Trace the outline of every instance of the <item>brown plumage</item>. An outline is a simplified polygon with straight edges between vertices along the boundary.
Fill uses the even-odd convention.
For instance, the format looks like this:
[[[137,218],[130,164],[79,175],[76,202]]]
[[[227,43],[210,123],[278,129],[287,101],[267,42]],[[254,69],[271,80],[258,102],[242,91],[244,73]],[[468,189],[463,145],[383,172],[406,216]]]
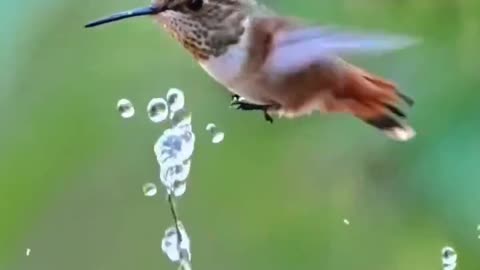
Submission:
[[[411,45],[413,40],[402,36],[365,34],[327,27],[319,27],[305,26],[296,19],[277,16],[258,6],[254,0],[155,0],[152,6],[122,13],[88,24],[89,27],[136,16],[151,15],[186,48],[207,72],[217,81],[223,85],[234,95],[243,97],[245,101],[234,101],[240,110],[263,110],[268,121],[273,121],[270,115],[291,118],[299,117],[317,111],[325,113],[345,113],[353,115],[368,124],[381,130],[392,139],[404,141],[414,138],[415,132],[405,121],[406,115],[398,108],[401,101],[413,106],[413,100],[400,92],[394,83],[366,71],[344,60],[343,55],[394,51]]]
[[[236,80],[242,84],[250,84],[250,88],[263,94],[256,96],[261,104],[268,104],[272,105],[268,112],[284,117],[293,118],[308,114],[314,111],[320,111],[324,113],[350,113],[367,123],[386,132],[386,134],[395,139],[402,140],[414,135],[400,132],[404,130],[408,133],[414,132],[406,125],[395,118],[403,118],[407,116],[397,107],[402,100],[409,105],[413,105],[413,101],[408,97],[400,93],[395,84],[348,63],[336,56],[327,59],[323,62],[317,62],[281,76],[271,76],[268,66],[269,59],[276,45],[276,40],[284,34],[300,28],[294,19],[276,18],[259,18],[252,21],[249,45],[249,56],[242,73]]]

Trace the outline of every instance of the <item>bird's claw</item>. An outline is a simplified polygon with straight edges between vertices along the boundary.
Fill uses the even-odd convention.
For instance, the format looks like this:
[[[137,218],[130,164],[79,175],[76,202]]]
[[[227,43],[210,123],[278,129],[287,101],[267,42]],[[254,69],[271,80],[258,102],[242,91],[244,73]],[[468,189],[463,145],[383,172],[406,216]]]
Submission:
[[[232,97],[232,99],[231,106],[235,107],[238,110],[242,110],[249,111],[258,110],[263,111],[265,120],[271,123],[273,123],[273,119],[268,112],[268,109],[272,106],[268,105],[260,105],[239,101],[239,98],[235,99],[235,97]]]
[[[264,117],[266,121],[271,123],[272,125],[273,123],[273,119],[269,113],[265,110],[264,113]]]

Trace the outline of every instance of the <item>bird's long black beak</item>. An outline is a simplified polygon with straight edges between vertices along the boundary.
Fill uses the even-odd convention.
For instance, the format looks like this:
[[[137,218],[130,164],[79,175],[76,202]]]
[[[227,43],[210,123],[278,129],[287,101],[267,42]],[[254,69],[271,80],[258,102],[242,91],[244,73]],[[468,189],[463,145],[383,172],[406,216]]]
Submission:
[[[105,18],[94,21],[85,25],[85,28],[89,28],[121,20],[133,17],[152,15],[154,15],[162,12],[166,10],[166,8],[164,7],[158,7],[150,6],[152,7],[147,7],[139,8],[128,11],[121,12],[117,13]]]

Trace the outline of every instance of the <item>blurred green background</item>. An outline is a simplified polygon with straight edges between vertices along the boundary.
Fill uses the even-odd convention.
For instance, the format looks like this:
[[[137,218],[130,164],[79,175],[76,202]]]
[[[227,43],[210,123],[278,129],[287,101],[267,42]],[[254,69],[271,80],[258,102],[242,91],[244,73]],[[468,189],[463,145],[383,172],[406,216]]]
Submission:
[[[194,269],[361,269],[370,270],[441,269],[440,249],[451,244],[459,254],[458,269],[480,269],[480,241],[477,226],[480,222],[480,78],[480,0],[341,0],[268,1],[278,11],[318,23],[338,24],[420,36],[425,40],[420,46],[391,55],[359,60],[357,64],[397,82],[418,103],[409,114],[418,134],[414,140],[405,144],[393,142],[355,119],[342,115],[305,117],[295,121],[281,120],[272,125],[266,124],[258,113],[243,113],[228,108],[229,97],[222,87],[213,82],[177,44],[147,18],[132,20],[86,31],[82,27],[84,23],[113,12],[149,4],[135,0],[83,1],[7,1],[0,2],[0,124],[0,270],[83,269],[176,269],[159,249],[164,230],[172,223],[164,197],[145,198],[140,190],[143,183],[158,180],[158,168],[153,152],[153,144],[166,126],[151,124],[146,115],[146,105],[151,98],[164,96],[168,88],[175,87],[185,90],[188,108],[192,111],[197,139],[188,191],[179,204],[180,212],[191,238]],[[132,99],[137,113],[133,119],[123,120],[116,110],[116,102],[121,98]],[[214,146],[204,126],[210,122],[216,123],[226,134],[224,143]],[[24,254],[27,248],[32,249],[29,257]],[[347,218],[351,224],[347,227],[342,220]]]

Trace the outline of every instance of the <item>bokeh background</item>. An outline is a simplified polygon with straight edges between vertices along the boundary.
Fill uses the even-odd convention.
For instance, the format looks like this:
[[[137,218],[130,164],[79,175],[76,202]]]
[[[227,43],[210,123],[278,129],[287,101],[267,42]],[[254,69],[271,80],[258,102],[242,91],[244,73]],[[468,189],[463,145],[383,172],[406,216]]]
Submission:
[[[441,269],[441,248],[450,244],[459,253],[458,270],[480,269],[480,241],[477,226],[480,222],[480,78],[480,0],[338,0],[268,1],[279,12],[301,17],[311,22],[343,25],[410,34],[425,39],[419,46],[390,55],[357,60],[358,64],[399,83],[404,92],[414,97],[418,103],[409,114],[419,136],[407,144],[393,142],[355,119],[343,115],[306,117],[295,121],[281,120],[269,126],[258,113],[243,113],[228,108],[229,95],[205,74],[182,48],[147,18],[131,20],[88,31],[82,28],[84,23],[113,12],[149,4],[143,1],[128,0],[46,1],[7,1],[0,2],[0,124],[0,270],[80,269],[84,270],[135,269],[176,269],[161,252],[160,245],[164,230],[172,223],[163,194],[152,198],[144,197],[141,188],[145,182],[158,181],[158,170],[152,146],[166,126],[151,123],[144,112],[150,98],[164,96],[170,86],[185,90],[188,108],[192,111],[197,140],[188,191],[178,206],[191,238],[194,269],[361,269],[370,270]],[[119,98],[130,98],[136,107],[136,117],[126,120],[121,118],[115,108]],[[205,127],[210,121],[215,123],[227,134],[222,144],[214,145]],[[32,249],[29,257],[24,254],[27,248]]]

